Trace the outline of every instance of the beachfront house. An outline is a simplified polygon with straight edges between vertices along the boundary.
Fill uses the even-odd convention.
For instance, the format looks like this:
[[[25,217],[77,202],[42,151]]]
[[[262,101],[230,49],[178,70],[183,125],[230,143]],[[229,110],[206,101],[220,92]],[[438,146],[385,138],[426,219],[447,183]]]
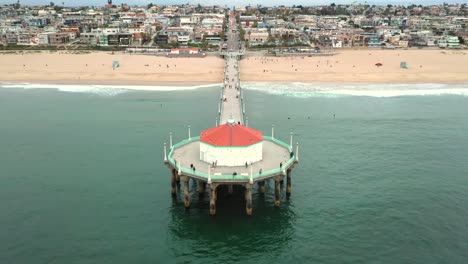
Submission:
[[[64,27],[60,29],[60,32],[68,33],[69,35],[70,41],[77,39],[80,35],[80,29],[77,27]]]
[[[300,34],[300,32],[299,31],[295,29],[285,28],[273,28],[269,31],[271,31],[271,34],[273,37],[281,39],[281,38],[286,39],[293,39],[299,36]]]
[[[407,48],[409,45],[409,41],[407,40],[399,40],[398,43],[398,47],[403,48]]]
[[[460,45],[459,40],[457,36],[450,36],[446,38],[447,43],[447,47],[450,48],[460,48]]]
[[[183,32],[185,33],[181,33],[177,35],[177,42],[183,45],[187,45],[188,43],[191,39],[190,34],[187,32]]]
[[[267,42],[269,37],[269,33],[268,33],[267,29],[259,29],[251,28],[250,30],[249,28],[246,34],[246,40],[247,40],[252,43],[259,42]]]
[[[161,33],[157,35],[156,36],[154,42],[157,44],[167,44],[169,40],[169,38],[167,34],[163,34]]]
[[[82,33],[80,36],[80,41],[79,39],[80,44],[84,44],[94,46],[98,44],[99,40],[99,35],[103,34],[101,33]]]
[[[222,39],[221,38],[218,34],[213,34],[215,35],[205,35],[204,37],[207,42],[211,45],[217,45],[221,44]]]
[[[3,42],[7,44],[16,44],[18,39],[18,34],[15,32],[7,32],[1,35],[3,36],[1,37],[2,41]]]
[[[176,42],[185,45],[191,40],[191,34],[194,30],[191,28],[171,27],[169,27],[164,30],[163,34],[164,34],[168,36],[168,41],[171,42]]]
[[[379,42],[379,37],[374,33],[363,33],[363,34],[365,37],[365,42],[368,47],[373,48],[380,47],[382,46],[380,40]]]
[[[27,33],[19,33],[17,37],[17,44],[20,45],[30,45],[31,43],[31,35]]]
[[[109,34],[107,35],[108,45],[119,46],[126,46],[130,45],[130,40],[131,42],[132,35],[128,33],[118,33],[116,34]]]
[[[335,48],[341,48],[343,47],[343,43],[341,39],[337,38],[333,38],[332,41],[332,47]]]
[[[41,33],[37,35],[38,41],[37,45],[49,45],[49,38],[47,33]]]
[[[366,42],[365,44],[365,36],[361,34],[357,34],[352,36],[352,43],[353,47],[361,47],[365,46]]]
[[[49,44],[52,45],[62,45],[67,43],[70,41],[70,37],[68,33],[64,32],[59,32],[55,33],[50,33],[48,34],[49,40]]]

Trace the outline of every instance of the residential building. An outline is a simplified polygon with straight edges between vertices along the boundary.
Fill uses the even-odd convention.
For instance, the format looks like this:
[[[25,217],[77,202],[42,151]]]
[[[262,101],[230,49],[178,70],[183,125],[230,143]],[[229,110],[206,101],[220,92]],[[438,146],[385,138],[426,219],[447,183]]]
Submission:
[[[60,32],[56,33],[50,33],[48,34],[49,42],[50,45],[60,45],[68,43],[70,40],[69,34],[65,32]]]
[[[166,34],[158,34],[155,39],[155,43],[158,44],[167,44],[168,42],[168,35]]]

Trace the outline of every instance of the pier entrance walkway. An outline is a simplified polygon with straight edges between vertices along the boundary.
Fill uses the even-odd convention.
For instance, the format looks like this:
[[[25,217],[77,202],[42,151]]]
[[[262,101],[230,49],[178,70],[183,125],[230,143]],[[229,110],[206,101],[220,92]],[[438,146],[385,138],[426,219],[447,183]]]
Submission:
[[[240,79],[238,62],[239,58],[238,52],[240,47],[239,43],[239,33],[232,28],[235,23],[235,17],[231,15],[229,25],[227,45],[227,52],[225,55],[226,64],[225,69],[222,102],[220,117],[220,124],[226,124],[230,118],[233,118],[236,123],[240,122],[240,124],[244,125],[244,111],[241,99]]]

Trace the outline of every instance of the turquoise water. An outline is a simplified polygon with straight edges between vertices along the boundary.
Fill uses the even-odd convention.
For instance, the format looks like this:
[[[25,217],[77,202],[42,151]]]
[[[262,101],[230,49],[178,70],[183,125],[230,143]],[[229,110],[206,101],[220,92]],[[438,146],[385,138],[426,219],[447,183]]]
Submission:
[[[0,89],[0,263],[319,263],[468,263],[468,97],[458,95],[402,96],[386,97],[364,96],[311,96],[302,90],[284,97],[277,88],[273,93],[255,89],[246,91],[249,124],[269,134],[273,123],[276,129],[275,135],[287,142],[290,129],[294,131],[300,144],[300,164],[293,172],[293,192],[289,201],[283,194],[281,209],[273,207],[273,186],[270,182],[266,196],[254,192],[254,216],[245,216],[243,197],[239,191],[231,198],[220,192],[216,217],[208,216],[208,195],[200,199],[194,192],[191,210],[184,210],[182,197],[171,199],[169,170],[163,165],[163,143],[168,141],[168,131],[174,130],[176,141],[186,137],[188,124],[192,125],[192,134],[214,125],[218,90],[212,87],[186,91],[129,91],[118,94],[72,93],[46,89]]]

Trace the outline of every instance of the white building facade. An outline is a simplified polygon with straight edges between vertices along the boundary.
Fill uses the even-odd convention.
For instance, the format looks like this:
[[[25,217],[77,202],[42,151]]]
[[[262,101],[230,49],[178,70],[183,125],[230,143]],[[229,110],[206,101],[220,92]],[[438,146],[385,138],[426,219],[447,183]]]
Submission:
[[[263,136],[260,131],[240,125],[232,123],[222,125],[202,131],[200,138],[200,160],[204,161],[211,164],[215,163],[219,166],[242,166],[256,162],[261,161],[263,157]]]

